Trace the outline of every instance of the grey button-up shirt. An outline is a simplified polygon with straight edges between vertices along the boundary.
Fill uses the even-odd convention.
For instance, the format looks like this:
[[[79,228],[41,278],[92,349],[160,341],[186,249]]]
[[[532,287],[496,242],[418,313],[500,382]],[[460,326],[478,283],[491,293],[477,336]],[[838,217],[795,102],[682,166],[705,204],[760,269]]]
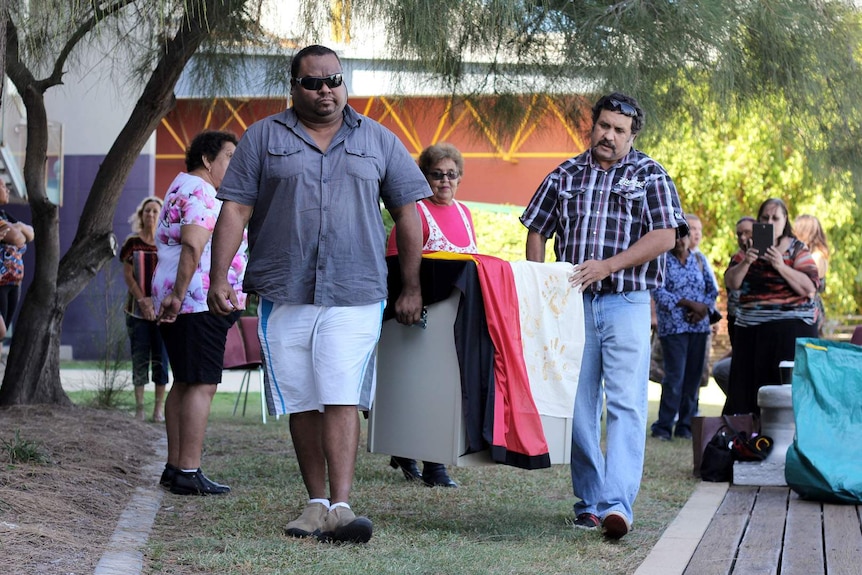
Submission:
[[[389,130],[347,106],[344,111],[344,123],[324,153],[306,132],[292,108],[251,125],[240,141],[218,193],[218,199],[254,206],[254,211],[249,224],[249,262],[244,281],[244,290],[278,303],[329,306],[353,306],[370,304],[386,299],[385,231],[380,210],[380,200],[388,208],[399,207],[431,195],[429,184],[399,139]]]

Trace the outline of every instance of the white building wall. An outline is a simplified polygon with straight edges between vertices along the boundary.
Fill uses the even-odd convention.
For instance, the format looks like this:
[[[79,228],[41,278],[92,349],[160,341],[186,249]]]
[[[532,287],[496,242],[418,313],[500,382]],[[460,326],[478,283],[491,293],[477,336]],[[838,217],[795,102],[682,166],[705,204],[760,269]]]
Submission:
[[[44,96],[49,120],[61,122],[64,128],[64,154],[69,155],[105,155],[126,123],[140,93],[140,85],[117,76],[123,72],[112,70],[113,63],[100,54],[91,51],[76,58],[63,78],[63,84],[49,89]],[[143,149],[142,154],[155,155],[155,139],[153,135]]]

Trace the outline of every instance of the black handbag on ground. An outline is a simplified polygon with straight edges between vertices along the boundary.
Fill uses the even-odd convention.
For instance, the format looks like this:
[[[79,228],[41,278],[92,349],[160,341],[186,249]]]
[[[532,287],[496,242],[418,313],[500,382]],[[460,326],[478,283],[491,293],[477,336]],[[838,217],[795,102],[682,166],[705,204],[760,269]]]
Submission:
[[[728,482],[732,480],[733,458],[731,448],[733,436],[725,425],[717,431],[707,444],[704,449],[701,461],[700,474],[702,480],[713,482]]]
[[[773,441],[770,437],[762,435],[750,435],[746,432],[735,431],[727,416],[723,416],[724,423],[713,436],[704,448],[700,471],[701,477],[704,481],[719,482],[732,481],[733,461],[762,461],[768,456],[772,449]]]

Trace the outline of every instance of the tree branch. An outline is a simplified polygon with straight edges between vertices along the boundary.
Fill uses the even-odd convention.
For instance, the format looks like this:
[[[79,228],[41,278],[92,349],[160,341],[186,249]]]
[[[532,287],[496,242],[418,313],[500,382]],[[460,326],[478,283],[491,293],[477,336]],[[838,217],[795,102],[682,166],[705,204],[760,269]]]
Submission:
[[[18,35],[18,31],[10,15],[7,12],[6,17],[7,21],[6,26],[6,73],[12,81],[20,93],[25,87],[33,82],[34,78],[27,67],[21,62],[20,55],[20,49]]]
[[[203,41],[235,11],[244,4],[245,0],[196,0],[188,2],[179,29],[171,40],[162,45],[158,61],[129,118],[106,155],[95,178],[81,216],[73,244],[61,260],[59,270],[58,297],[65,305],[80,293],[102,265],[113,256],[109,247],[114,213],[125,182],[144,145],[161,120],[174,106],[174,88],[185,66]]]
[[[119,12],[135,0],[116,0],[105,7],[98,6],[94,7],[93,14],[77,28],[64,45],[55,62],[51,74],[47,77],[34,83],[35,87],[43,92],[51,87],[62,84],[63,69],[71,53],[80,41],[88,34],[104,19]]]

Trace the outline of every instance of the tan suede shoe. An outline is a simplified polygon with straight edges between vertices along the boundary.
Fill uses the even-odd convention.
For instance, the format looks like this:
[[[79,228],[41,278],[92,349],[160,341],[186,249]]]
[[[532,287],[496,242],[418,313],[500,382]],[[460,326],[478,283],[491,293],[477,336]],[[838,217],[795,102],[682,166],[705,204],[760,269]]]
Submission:
[[[284,531],[286,535],[300,538],[307,537],[318,534],[323,526],[328,512],[327,506],[322,503],[316,502],[307,504],[300,517],[290,522],[285,526]]]
[[[372,522],[366,517],[357,517],[351,509],[339,506],[331,508],[325,519],[324,524],[318,536],[319,540],[323,542],[338,542],[365,543],[370,540],[372,533]]]

